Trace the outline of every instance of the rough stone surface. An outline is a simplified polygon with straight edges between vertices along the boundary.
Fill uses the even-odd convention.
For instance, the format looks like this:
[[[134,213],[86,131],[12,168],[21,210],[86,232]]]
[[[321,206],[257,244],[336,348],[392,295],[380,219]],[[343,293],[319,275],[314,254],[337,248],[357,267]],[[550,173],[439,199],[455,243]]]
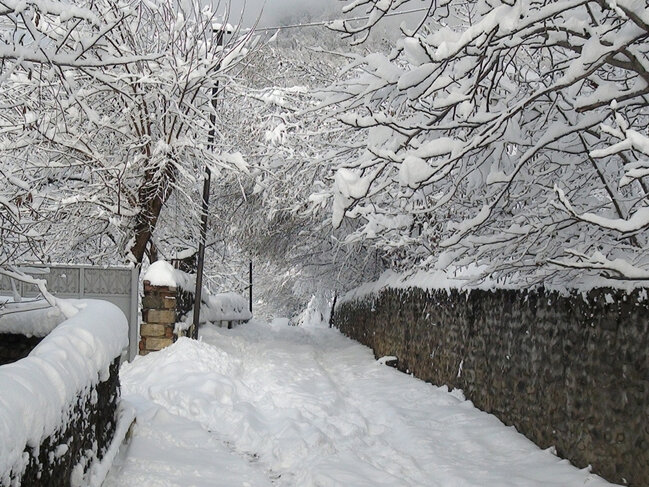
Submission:
[[[176,317],[175,310],[169,309],[150,309],[144,311],[143,320],[149,323],[174,323]]]
[[[165,336],[165,331],[166,327],[162,324],[158,324],[142,323],[140,329],[140,333],[142,336],[153,337],[161,337]]]
[[[611,481],[636,486],[648,485],[649,473],[649,303],[645,289],[628,294],[624,291],[600,289],[567,297],[544,290],[448,291],[400,290],[388,289],[375,296],[339,305],[334,314],[333,324],[347,335],[372,348],[377,357],[392,355],[398,356],[398,368],[432,383],[461,389],[476,406],[497,416],[508,425],[513,425],[542,448],[556,446],[558,453],[580,468],[592,464],[594,472]]]
[[[145,337],[145,349],[149,351],[158,351],[169,346],[173,343],[173,338],[165,338],[149,337]]]
[[[11,363],[26,357],[36,346],[44,338],[40,337],[29,337],[19,334],[0,334],[0,365]]]
[[[117,401],[119,397],[119,357],[111,364],[109,377],[106,381],[98,383],[94,389],[89,389],[79,397],[77,402],[69,412],[63,428],[44,440],[38,449],[27,447],[24,452],[29,456],[29,462],[25,471],[19,478],[13,478],[14,483],[23,487],[69,487],[73,469],[80,463],[85,473],[94,459],[101,460],[113,439],[116,423]],[[57,457],[56,453],[60,445],[67,445],[67,451]]]
[[[139,343],[139,354],[144,355],[152,351],[157,351],[170,345],[175,341],[174,328],[177,318],[176,306],[177,302],[176,296],[178,289],[175,288],[152,286],[145,280],[142,312],[143,322],[140,327],[140,333],[141,339]]]

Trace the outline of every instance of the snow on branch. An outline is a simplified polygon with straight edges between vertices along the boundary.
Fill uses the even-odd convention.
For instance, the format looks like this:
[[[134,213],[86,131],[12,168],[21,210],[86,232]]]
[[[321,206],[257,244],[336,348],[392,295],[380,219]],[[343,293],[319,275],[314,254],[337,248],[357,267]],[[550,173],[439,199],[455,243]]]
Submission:
[[[577,269],[605,271],[605,276],[612,279],[635,280],[649,280],[649,270],[638,267],[621,258],[610,260],[604,256],[601,252],[595,252],[590,256],[578,251],[571,249],[566,249],[565,252],[575,258],[571,260],[563,259],[550,259],[550,263],[566,268]]]
[[[639,209],[628,219],[614,219],[605,217],[588,212],[580,214],[575,211],[565,193],[562,189],[555,185],[554,190],[558,197],[561,204],[572,216],[581,221],[593,224],[606,229],[624,233],[635,233],[643,230],[649,227],[649,207],[644,207]]]
[[[340,122],[365,135],[363,145],[355,140],[333,165],[356,175],[363,184],[355,194],[341,192],[339,177],[334,184],[334,221],[339,225],[345,213],[354,219],[347,242],[371,235],[373,245],[398,267],[399,259],[424,267],[433,266],[444,250],[461,263],[476,262],[502,275],[558,276],[557,266],[547,264],[564,254],[563,249],[578,242],[607,252],[617,249],[618,256],[631,263],[646,246],[649,223],[649,174],[646,101],[649,83],[649,36],[646,7],[642,2],[582,0],[514,2],[510,1],[450,1],[425,3],[430,7],[423,20],[389,49],[354,58],[330,93],[329,104]],[[388,15],[416,2],[381,0],[349,0],[345,11],[349,14],[367,14],[368,19],[342,21],[331,27],[350,37],[363,40]],[[375,225],[377,220],[410,222],[399,227]],[[510,236],[508,228],[528,228],[524,235]],[[597,208],[597,212],[579,212],[575,208]],[[570,198],[558,187],[570,189]],[[609,123],[612,108],[614,124]]]
[[[55,297],[46,289],[47,282],[43,279],[37,279],[15,269],[9,269],[0,267],[0,276],[8,277],[9,279],[19,281],[36,286],[42,296],[50,306],[54,307],[60,310],[66,318],[70,318],[78,312],[78,309],[72,305],[70,303]],[[0,310],[0,316],[4,313]]]

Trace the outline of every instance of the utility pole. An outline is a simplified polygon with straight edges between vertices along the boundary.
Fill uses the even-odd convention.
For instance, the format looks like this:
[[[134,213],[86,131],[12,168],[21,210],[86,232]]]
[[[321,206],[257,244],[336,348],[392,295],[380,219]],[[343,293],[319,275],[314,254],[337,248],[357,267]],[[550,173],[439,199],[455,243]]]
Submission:
[[[198,332],[200,317],[200,311],[202,296],[202,290],[204,263],[205,248],[206,244],[208,219],[209,197],[211,178],[211,170],[206,163],[202,198],[201,217],[201,224],[197,267],[196,284],[194,298],[193,323],[194,328],[192,335],[193,339],[198,339]],[[210,129],[208,135],[208,149],[213,152],[214,149],[216,114],[217,100],[219,85],[218,77],[212,87],[211,98]],[[223,46],[223,41],[227,28],[224,24],[217,28],[213,28],[213,33],[216,33],[216,38],[217,46]],[[217,68],[217,73],[220,68],[220,63]]]
[[[252,315],[253,303],[253,263],[251,259],[249,262],[249,310]]]

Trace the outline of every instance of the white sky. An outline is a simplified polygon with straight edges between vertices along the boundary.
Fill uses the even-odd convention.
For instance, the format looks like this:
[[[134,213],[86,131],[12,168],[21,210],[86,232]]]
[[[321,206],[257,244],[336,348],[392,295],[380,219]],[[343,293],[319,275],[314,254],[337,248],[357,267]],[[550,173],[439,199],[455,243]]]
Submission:
[[[260,26],[272,26],[298,22],[308,19],[327,19],[334,18],[339,15],[344,3],[338,0],[265,0],[231,0],[231,11],[229,23],[234,24],[239,23],[243,10],[243,19],[241,23],[245,26],[250,26],[263,10],[260,20]],[[221,0],[221,6],[228,2]]]

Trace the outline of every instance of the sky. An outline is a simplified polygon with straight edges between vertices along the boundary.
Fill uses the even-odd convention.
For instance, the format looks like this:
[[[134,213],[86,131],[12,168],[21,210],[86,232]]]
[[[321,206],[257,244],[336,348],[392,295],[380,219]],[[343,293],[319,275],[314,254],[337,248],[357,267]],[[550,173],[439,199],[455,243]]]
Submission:
[[[230,24],[238,23],[243,11],[243,26],[251,26],[257,17],[261,15],[259,22],[260,27],[276,26],[302,22],[310,20],[332,19],[339,15],[344,2],[336,0],[231,0],[231,7]]]

